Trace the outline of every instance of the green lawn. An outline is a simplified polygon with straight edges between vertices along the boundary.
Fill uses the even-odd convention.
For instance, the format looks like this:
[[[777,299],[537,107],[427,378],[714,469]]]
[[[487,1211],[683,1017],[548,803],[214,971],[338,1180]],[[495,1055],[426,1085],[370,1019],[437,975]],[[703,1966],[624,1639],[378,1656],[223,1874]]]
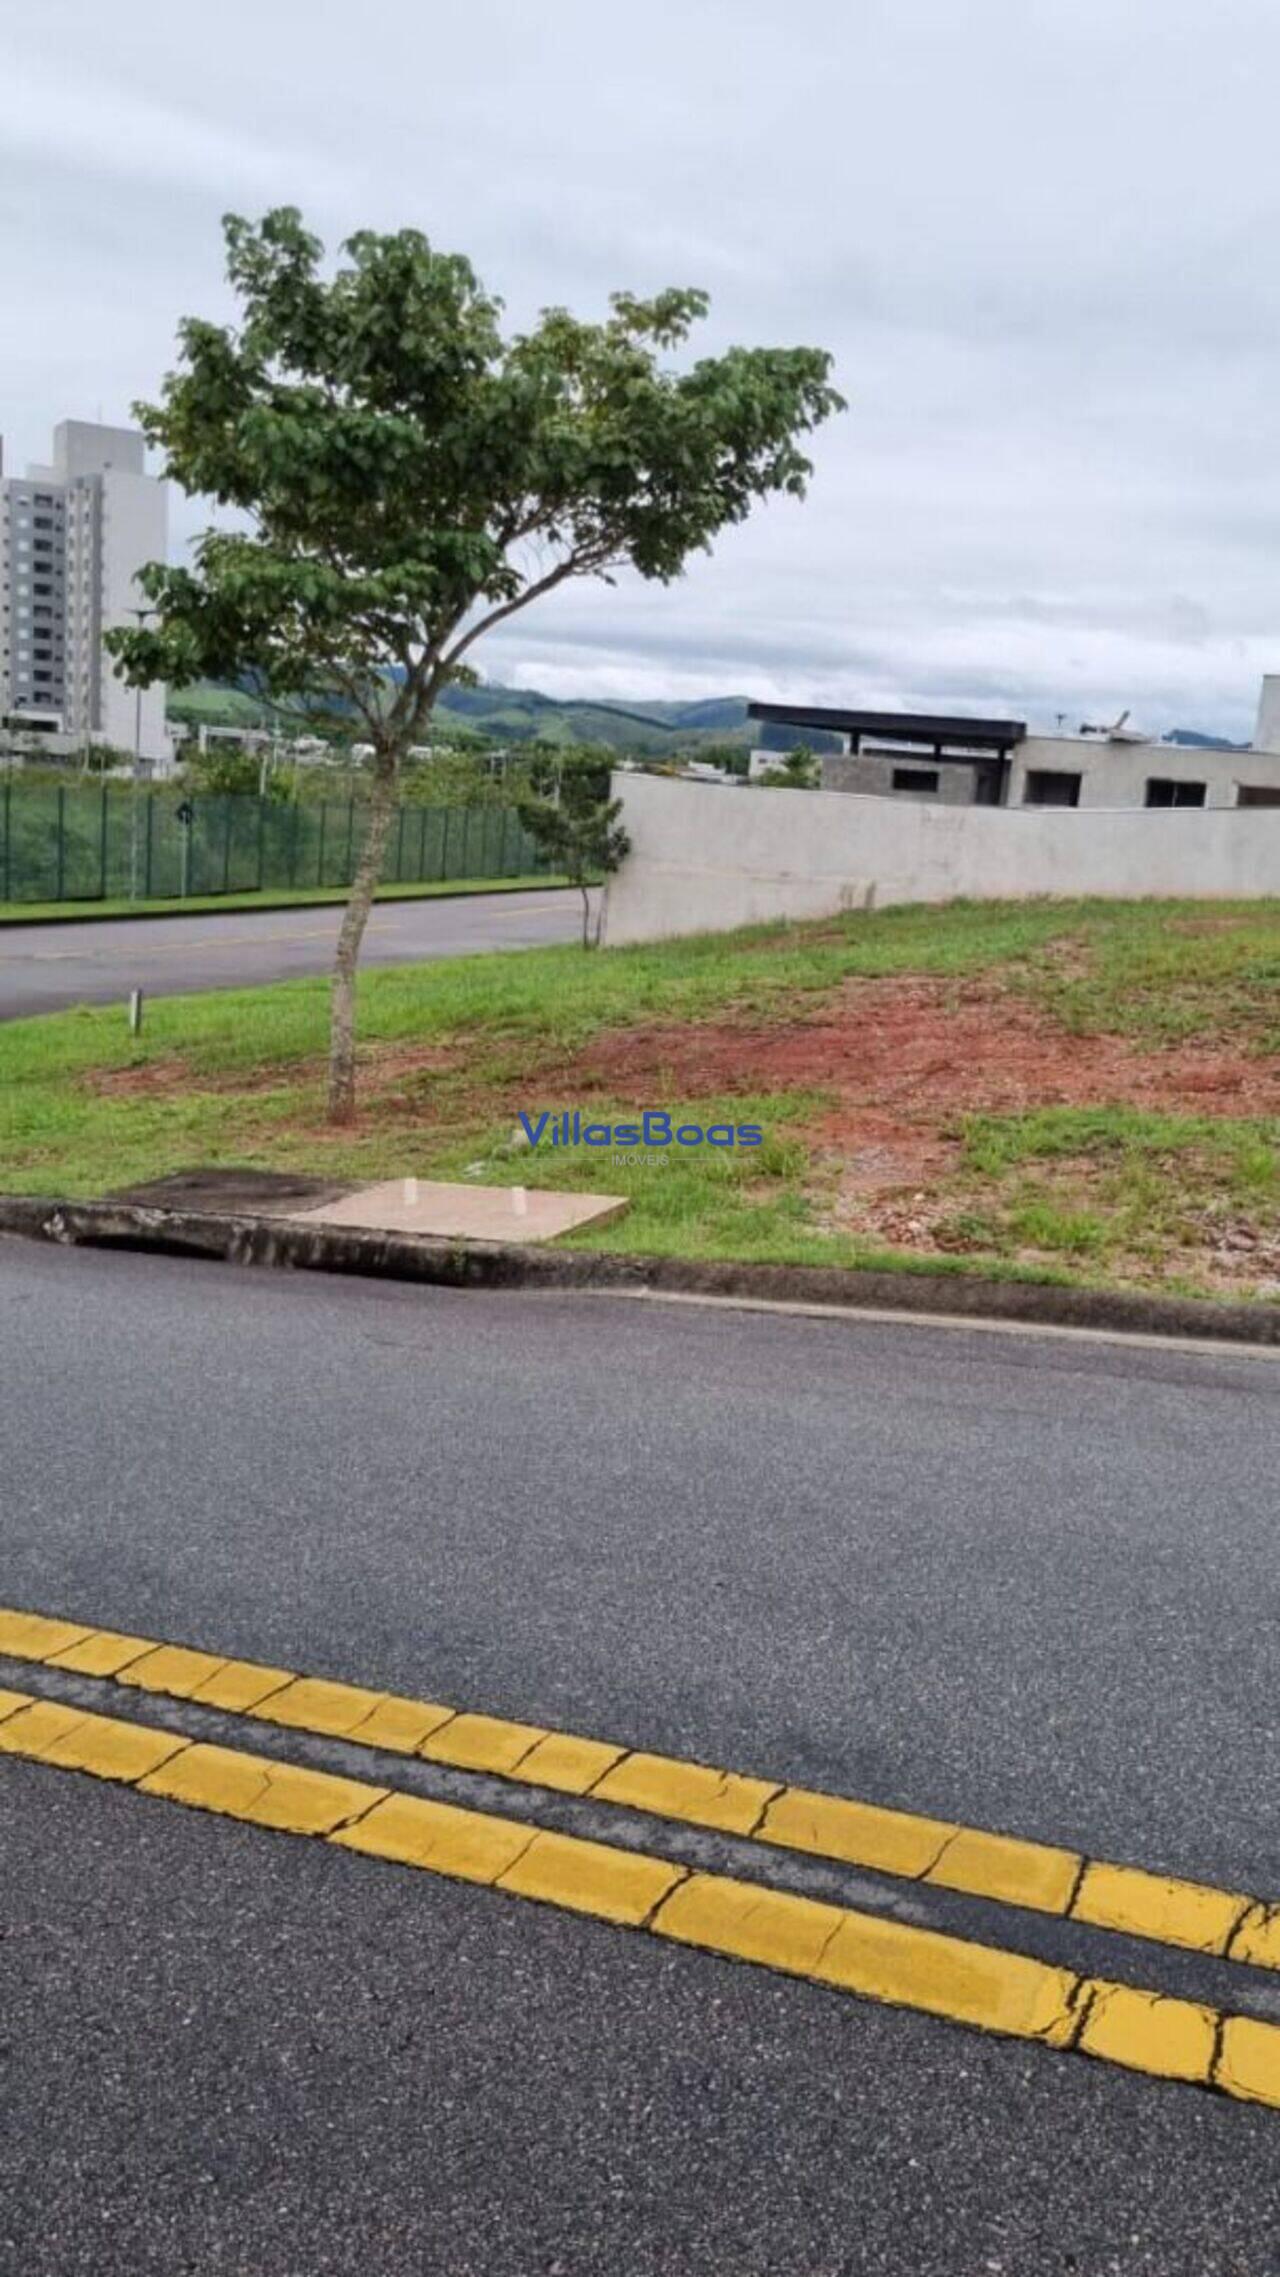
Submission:
[[[145,900],[113,899],[32,903],[0,902],[0,925],[28,925],[56,919],[87,921],[106,919],[345,904],[350,888],[338,887],[285,889]],[[536,889],[555,889],[567,881],[539,873],[509,877],[391,884],[378,889],[375,898],[381,902]]]
[[[1011,1273],[1253,1296],[1280,1287],[1280,1122],[1272,1110],[1214,1113],[1175,1092],[1180,1051],[1227,1052],[1262,1097],[1280,1041],[1280,905],[1044,903],[913,908],[590,955],[570,946],[371,971],[361,981],[362,1111],[354,1130],[332,1134],[323,1123],[324,980],[151,1003],[143,1038],[129,1038],[122,1008],[84,1010],[0,1026],[0,1185],[12,1191],[91,1196],[197,1163],[272,1166],[372,1178],[405,1172],[627,1192],[629,1215],[581,1244],[652,1253]],[[920,975],[946,1004],[987,1005],[996,1034],[1014,1007],[1048,1039],[1120,1038],[1118,1065],[1153,1071],[1173,1094],[1156,1109],[1120,1089],[1102,1105],[1032,1099],[1001,1113],[963,1095],[935,1113],[926,1094],[910,1115],[946,1157],[905,1237],[841,1222],[837,1199],[846,1163],[829,1130],[834,1104],[856,1136],[859,985]],[[598,1122],[661,1105],[692,1121],[758,1121],[767,1140],[755,1153],[675,1150],[656,1168],[585,1148],[527,1151],[511,1144],[517,1112],[586,1104]],[[852,1074],[780,1082],[769,1045],[837,1009],[853,1040]],[[746,1057],[734,1080],[694,1081],[686,1048],[729,1023],[748,1030]],[[626,1053],[657,1028],[671,1067],[632,1077]]]

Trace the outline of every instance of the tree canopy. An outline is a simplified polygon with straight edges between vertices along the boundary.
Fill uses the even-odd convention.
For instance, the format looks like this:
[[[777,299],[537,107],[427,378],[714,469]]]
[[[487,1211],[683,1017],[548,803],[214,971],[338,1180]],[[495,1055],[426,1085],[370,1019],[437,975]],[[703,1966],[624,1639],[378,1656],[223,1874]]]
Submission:
[[[350,1112],[353,1090],[350,1003],[356,955],[379,865],[401,757],[422,736],[436,698],[486,632],[574,577],[611,577],[624,566],[665,583],[765,495],[802,495],[810,469],[803,440],[840,405],[825,352],[811,348],[739,348],[683,365],[671,361],[709,305],[703,292],[678,287],[646,299],[617,292],[605,319],[587,323],[553,307],[526,332],[504,335],[501,308],[463,256],[437,251],[418,230],[352,236],[332,272],[295,208],[279,208],[256,223],[231,215],[224,224],[228,276],[240,308],[234,325],[190,318],[180,326],[180,364],[137,415],[172,480],[244,521],[204,532],[189,565],[150,564],[140,579],[157,618],[108,638],[129,683],[246,680],[275,701],[303,698],[344,705],[375,750],[369,832],[344,925],[335,977],[335,1038],[344,990],[348,1033],[343,1071],[335,1041],[332,1111]]]
[[[590,746],[576,746],[533,757],[519,800],[523,821],[553,869],[563,874],[581,895],[583,910],[582,940],[584,948],[600,941],[600,912],[592,933],[589,885],[601,882],[618,867],[631,847],[629,837],[621,822],[622,801],[611,796],[611,752]]]

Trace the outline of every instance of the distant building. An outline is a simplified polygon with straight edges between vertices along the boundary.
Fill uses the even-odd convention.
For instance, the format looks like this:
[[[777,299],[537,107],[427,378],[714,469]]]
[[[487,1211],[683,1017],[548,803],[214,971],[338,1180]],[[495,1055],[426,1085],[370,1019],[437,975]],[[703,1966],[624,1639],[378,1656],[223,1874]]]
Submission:
[[[144,437],[136,431],[65,420],[54,431],[52,465],[29,467],[25,476],[0,479],[0,711],[4,726],[72,742],[107,741],[162,769],[170,760],[162,685],[137,693],[118,680],[101,638],[109,628],[135,621],[130,611],[146,604],[136,574],[147,561],[166,558],[167,494],[164,482],[146,473]]]
[[[822,789],[950,804],[1124,808],[1280,806],[1280,674],[1264,678],[1253,745],[1248,748],[1180,745],[1156,741],[1118,721],[1112,728],[1050,736],[1029,734],[1025,722],[1011,719],[851,710],[751,703],[748,715],[771,727],[804,728],[840,734],[845,750],[822,755]]]

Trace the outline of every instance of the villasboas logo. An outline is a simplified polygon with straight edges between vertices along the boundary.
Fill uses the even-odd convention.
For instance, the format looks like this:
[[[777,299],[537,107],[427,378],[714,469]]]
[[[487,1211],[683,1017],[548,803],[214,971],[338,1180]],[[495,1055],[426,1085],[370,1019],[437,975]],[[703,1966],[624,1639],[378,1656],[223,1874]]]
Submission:
[[[722,1148],[752,1149],[764,1143],[762,1127],[750,1123],[702,1125],[696,1122],[678,1123],[668,1110],[644,1109],[639,1120],[616,1122],[584,1122],[579,1110],[545,1110],[534,1118],[521,1110],[518,1121],[531,1148],[544,1142],[556,1146],[668,1148],[674,1146],[690,1148],[705,1145]]]

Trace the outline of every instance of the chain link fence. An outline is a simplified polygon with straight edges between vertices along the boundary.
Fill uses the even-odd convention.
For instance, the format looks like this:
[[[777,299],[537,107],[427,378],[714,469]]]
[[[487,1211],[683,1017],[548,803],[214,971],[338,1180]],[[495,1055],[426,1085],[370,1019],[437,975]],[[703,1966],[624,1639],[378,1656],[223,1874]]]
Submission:
[[[0,903],[172,899],[259,891],[278,892],[349,886],[365,828],[365,810],[358,800],[290,805],[249,796],[192,795],[176,789],[133,792],[107,786],[28,786],[10,777],[0,787]],[[393,817],[382,872],[383,884],[495,879],[539,873],[547,865],[514,807],[414,805],[401,805]]]

